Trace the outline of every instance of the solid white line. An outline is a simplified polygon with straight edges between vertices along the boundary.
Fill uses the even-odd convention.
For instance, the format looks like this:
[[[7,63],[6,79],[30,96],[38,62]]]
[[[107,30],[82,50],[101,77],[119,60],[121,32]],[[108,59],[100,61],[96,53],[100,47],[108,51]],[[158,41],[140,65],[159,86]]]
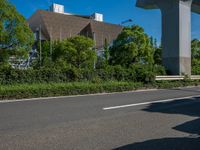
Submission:
[[[103,108],[103,110],[110,110],[123,108],[132,107],[146,105],[158,103],[164,102],[168,102],[177,100],[186,99],[190,99],[196,97],[200,97],[200,95],[195,95],[191,96],[178,98],[168,99],[155,101],[147,102],[132,104],[122,105],[118,106],[108,107]]]
[[[161,90],[165,90],[163,89],[147,89],[145,90],[140,90],[130,91],[120,92],[104,93],[89,94],[81,95],[76,95],[66,96],[50,97],[43,97],[35,98],[21,99],[5,100],[0,100],[0,103],[11,103],[16,102],[31,101],[47,100],[57,99],[72,98],[81,97],[96,96],[112,95],[117,94],[129,94],[133,93],[146,92],[156,91]]]
[[[141,90],[137,90],[121,92],[103,93],[90,94],[80,95],[63,96],[51,97],[40,97],[36,98],[20,99],[4,100],[0,100],[0,104],[3,103],[12,103],[17,102],[32,101],[48,100],[57,99],[73,98],[80,97],[96,96],[112,95],[117,94],[129,94],[133,93],[148,92],[157,91],[166,90],[170,90],[168,89],[145,89]],[[188,89],[196,87],[200,87],[198,86],[187,86],[189,87],[180,88],[183,89]],[[179,89],[178,87],[177,89]]]

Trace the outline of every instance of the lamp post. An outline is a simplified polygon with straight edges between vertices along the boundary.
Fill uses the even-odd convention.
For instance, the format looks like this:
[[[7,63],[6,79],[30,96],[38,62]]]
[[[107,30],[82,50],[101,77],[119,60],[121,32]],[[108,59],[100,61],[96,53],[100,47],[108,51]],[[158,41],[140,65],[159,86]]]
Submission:
[[[134,21],[131,19],[127,19],[129,20],[122,21],[121,24],[122,25],[132,22]]]

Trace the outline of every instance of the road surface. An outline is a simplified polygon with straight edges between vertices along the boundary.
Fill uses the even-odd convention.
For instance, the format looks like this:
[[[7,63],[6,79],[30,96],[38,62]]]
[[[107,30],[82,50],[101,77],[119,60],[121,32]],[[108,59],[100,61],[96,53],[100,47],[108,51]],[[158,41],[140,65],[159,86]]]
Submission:
[[[67,97],[19,101],[11,102],[0,102],[0,150],[107,150],[111,149],[134,150],[200,150],[200,87],[194,88],[189,88],[165,90],[158,90],[109,94],[72,97]]]

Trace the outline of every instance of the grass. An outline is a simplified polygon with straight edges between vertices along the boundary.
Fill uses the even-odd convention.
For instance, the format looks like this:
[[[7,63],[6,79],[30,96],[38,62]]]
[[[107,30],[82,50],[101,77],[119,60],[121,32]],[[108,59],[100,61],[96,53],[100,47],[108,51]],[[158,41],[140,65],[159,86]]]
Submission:
[[[127,82],[121,82],[113,81],[100,83],[84,82],[59,83],[44,83],[38,84],[40,83],[30,84],[22,84],[4,85],[0,85],[0,100],[11,99],[31,98],[40,97],[64,96],[73,95],[82,95],[87,94],[102,93],[129,91],[140,89],[163,88],[172,88],[188,86],[195,86],[200,85],[200,81],[193,81],[187,80],[189,81],[173,81],[157,82],[149,84],[145,84],[138,82],[139,83]]]

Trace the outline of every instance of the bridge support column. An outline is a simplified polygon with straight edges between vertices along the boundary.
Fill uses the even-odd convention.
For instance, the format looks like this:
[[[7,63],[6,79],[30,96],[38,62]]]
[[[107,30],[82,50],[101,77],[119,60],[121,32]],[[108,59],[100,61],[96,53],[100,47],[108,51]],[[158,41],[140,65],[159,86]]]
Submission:
[[[162,17],[162,42],[163,50],[162,54],[163,60],[163,64],[169,72],[170,74],[175,75],[179,75],[184,74],[191,75],[191,8],[192,0],[157,0],[157,6],[161,9]]]

